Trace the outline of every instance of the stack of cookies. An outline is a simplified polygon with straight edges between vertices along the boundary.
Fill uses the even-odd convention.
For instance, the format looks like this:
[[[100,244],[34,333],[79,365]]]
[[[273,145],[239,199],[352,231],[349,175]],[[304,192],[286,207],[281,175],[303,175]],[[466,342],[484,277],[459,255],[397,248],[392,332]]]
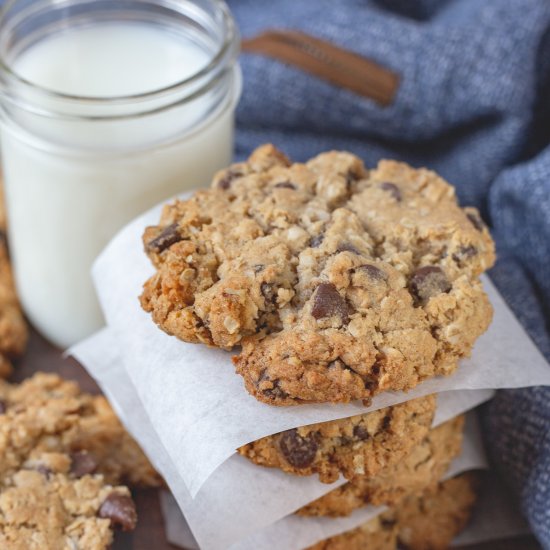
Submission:
[[[376,169],[369,170],[351,153],[333,152],[322,154],[304,164],[291,162],[270,145],[258,148],[249,159],[218,174],[211,188],[165,206],[159,225],[146,229],[143,244],[157,272],[145,283],[140,303],[162,330],[185,341],[239,351],[233,360],[248,392],[258,400],[275,407],[319,403],[342,403],[360,399],[367,405],[373,396],[385,391],[409,390],[430,377],[452,374],[490,323],[492,310],[478,277],[494,263],[494,244],[476,209],[458,207],[453,188],[435,173],[391,161],[381,161]],[[432,430],[436,396],[427,396],[363,415],[289,430],[246,445],[238,451],[257,465],[279,468],[291,475],[316,475],[327,484],[344,475],[347,483],[297,511],[300,516],[342,517],[367,504],[390,506],[386,513],[357,529],[317,544],[314,548],[394,548],[399,544],[413,548],[444,548],[465,523],[474,500],[473,478],[469,475],[441,481],[452,459],[460,453],[464,419],[456,418]]]

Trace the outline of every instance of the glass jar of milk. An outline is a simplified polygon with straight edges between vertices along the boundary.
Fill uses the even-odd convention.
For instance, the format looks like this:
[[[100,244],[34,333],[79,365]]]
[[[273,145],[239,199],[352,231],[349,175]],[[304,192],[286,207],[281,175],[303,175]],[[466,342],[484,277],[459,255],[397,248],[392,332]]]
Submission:
[[[24,308],[31,322],[56,345],[67,347],[104,324],[92,285],[90,271],[93,260],[118,229],[142,211],[186,189],[207,184],[214,173],[229,163],[232,157],[234,111],[240,92],[240,73],[236,63],[239,40],[232,18],[225,4],[218,0],[24,0],[7,2],[0,17],[1,144],[11,248],[18,290]]]

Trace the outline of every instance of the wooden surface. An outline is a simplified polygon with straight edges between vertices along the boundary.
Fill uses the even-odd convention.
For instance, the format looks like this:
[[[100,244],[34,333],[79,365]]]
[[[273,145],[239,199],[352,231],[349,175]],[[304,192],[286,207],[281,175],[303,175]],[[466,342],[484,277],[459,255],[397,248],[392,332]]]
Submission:
[[[73,358],[63,358],[61,351],[52,346],[36,333],[32,331],[26,355],[16,362],[16,369],[12,380],[19,381],[30,376],[37,371],[55,372],[66,378],[78,381],[84,391],[95,393],[99,392],[98,387],[82,367]],[[132,533],[117,533],[113,550],[172,550],[177,548],[166,541],[159,499],[158,490],[142,490],[133,492],[138,511],[139,519],[136,530]],[[531,537],[523,537],[502,541],[493,541],[489,543],[466,547],[470,550],[540,550],[540,545]]]

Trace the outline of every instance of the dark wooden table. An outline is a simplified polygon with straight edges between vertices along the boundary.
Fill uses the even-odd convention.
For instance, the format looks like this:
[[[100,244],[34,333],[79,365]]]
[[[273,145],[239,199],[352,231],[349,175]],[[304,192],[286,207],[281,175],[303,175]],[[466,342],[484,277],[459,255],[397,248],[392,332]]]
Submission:
[[[79,363],[71,358],[63,358],[61,351],[51,345],[35,332],[32,330],[26,354],[16,362],[16,369],[12,380],[19,381],[30,376],[37,371],[54,372],[68,379],[76,380],[84,391],[92,393],[100,393],[99,389],[93,380]],[[137,528],[133,533],[117,533],[113,550],[171,550],[179,547],[169,544],[166,540],[162,516],[160,507],[159,494],[157,490],[140,490],[133,493],[137,506],[139,517]],[[488,543],[468,547],[468,550],[540,550],[540,545],[531,537],[522,537],[503,541],[492,541]]]

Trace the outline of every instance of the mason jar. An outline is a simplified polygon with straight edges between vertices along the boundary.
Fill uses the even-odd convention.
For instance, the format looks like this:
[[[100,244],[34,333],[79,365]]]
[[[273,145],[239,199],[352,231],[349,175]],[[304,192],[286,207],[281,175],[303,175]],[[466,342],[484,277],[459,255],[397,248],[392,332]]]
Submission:
[[[67,347],[102,326],[103,321],[89,272],[94,259],[116,231],[140,212],[188,188],[207,185],[213,174],[231,162],[233,147],[234,112],[240,93],[241,79],[237,61],[240,40],[232,17],[225,3],[215,0],[17,0],[6,3],[0,14],[0,94],[2,159],[9,226],[9,239],[17,288],[25,313],[38,330],[57,346]]]

